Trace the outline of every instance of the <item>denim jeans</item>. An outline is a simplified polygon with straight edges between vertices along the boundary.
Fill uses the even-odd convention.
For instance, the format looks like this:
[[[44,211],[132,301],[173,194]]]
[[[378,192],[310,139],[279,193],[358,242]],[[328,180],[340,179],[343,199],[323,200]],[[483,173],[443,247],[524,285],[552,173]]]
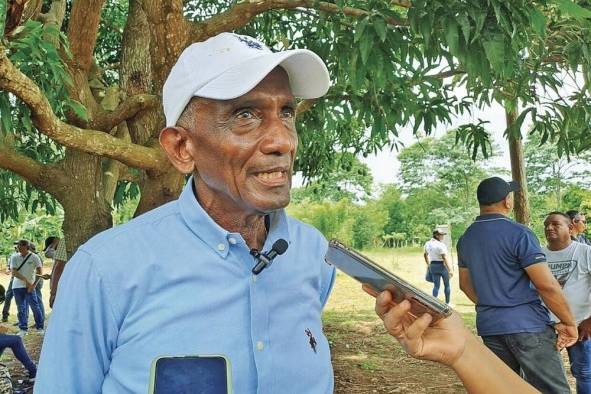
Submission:
[[[451,291],[449,273],[443,262],[431,262],[429,269],[431,273],[433,280],[434,287],[433,288],[432,295],[437,298],[440,286],[441,279],[443,279],[444,286],[445,300],[446,304],[450,302],[450,297]]]
[[[2,312],[2,318],[8,318],[12,299],[13,299],[13,293],[12,288],[13,278],[11,277],[9,284],[6,290],[5,296],[5,300]]]
[[[30,358],[23,344],[21,337],[16,335],[12,335],[0,334],[0,356],[6,348],[10,348],[15,356],[23,365],[28,371],[31,377],[35,377],[36,373],[36,366]]]
[[[44,325],[44,321],[35,290],[29,293],[26,288],[15,288],[13,291],[15,300],[17,304],[18,311],[19,329],[26,331],[28,328],[28,309],[30,304],[33,312],[35,323],[37,329],[43,329]]]
[[[570,393],[570,388],[567,381],[564,368],[560,354],[556,349],[556,334],[552,326],[548,326],[540,333],[520,333],[491,336],[482,336],[484,344],[512,369],[542,393]]]
[[[585,341],[580,341],[571,347],[567,348],[568,353],[571,366],[571,372],[576,380],[576,388],[578,394],[591,394],[591,340],[583,340]]]
[[[42,290],[43,284],[43,280],[39,280],[39,281],[35,289],[35,293],[36,293],[39,304],[40,309],[43,317],[43,320],[45,320],[45,312],[41,288]]]

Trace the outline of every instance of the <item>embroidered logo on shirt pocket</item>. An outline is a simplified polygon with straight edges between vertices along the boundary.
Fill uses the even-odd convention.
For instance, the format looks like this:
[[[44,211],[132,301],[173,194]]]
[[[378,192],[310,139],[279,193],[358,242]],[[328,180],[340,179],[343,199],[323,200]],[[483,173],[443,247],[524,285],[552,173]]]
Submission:
[[[309,342],[311,349],[315,352],[313,353],[317,353],[317,348],[316,350],[317,342],[310,329],[308,328],[305,329],[305,333],[309,338]]]

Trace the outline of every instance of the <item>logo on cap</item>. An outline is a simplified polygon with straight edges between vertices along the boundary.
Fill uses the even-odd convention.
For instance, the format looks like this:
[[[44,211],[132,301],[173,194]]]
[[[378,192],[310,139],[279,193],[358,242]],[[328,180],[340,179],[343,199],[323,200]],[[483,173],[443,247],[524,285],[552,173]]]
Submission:
[[[253,40],[248,37],[242,36],[237,36],[238,40],[246,44],[248,47],[259,50],[262,50],[263,48],[261,44]]]

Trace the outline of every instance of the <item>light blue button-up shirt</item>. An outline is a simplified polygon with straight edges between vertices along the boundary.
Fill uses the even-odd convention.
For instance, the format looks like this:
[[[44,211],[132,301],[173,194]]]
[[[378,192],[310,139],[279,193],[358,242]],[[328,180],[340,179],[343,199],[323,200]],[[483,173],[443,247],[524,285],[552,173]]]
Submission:
[[[256,278],[251,272],[255,262],[241,234],[228,232],[215,223],[200,206],[192,191],[192,178],[178,199],[143,215],[125,224],[97,235],[81,247],[68,263],[60,281],[58,294],[43,345],[34,393],[84,394],[89,393],[147,393],[151,363],[156,357],[168,355],[224,354],[230,359],[234,393],[332,393],[333,376],[328,342],[322,331],[321,312],[333,284],[335,272],[324,260],[328,243],[317,230],[289,217],[282,210],[271,214],[269,233],[263,250],[269,250],[277,238],[288,240],[289,248]],[[310,344],[310,334],[317,341],[315,349]]]

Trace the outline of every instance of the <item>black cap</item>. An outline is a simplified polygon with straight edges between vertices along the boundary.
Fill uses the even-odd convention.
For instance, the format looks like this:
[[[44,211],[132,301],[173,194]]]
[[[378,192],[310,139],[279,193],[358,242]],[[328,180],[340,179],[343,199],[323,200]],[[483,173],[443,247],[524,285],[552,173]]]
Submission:
[[[498,202],[502,200],[511,192],[520,190],[519,182],[513,181],[507,182],[499,177],[492,177],[484,180],[480,183],[477,189],[477,196],[478,202],[482,205],[490,205]]]

